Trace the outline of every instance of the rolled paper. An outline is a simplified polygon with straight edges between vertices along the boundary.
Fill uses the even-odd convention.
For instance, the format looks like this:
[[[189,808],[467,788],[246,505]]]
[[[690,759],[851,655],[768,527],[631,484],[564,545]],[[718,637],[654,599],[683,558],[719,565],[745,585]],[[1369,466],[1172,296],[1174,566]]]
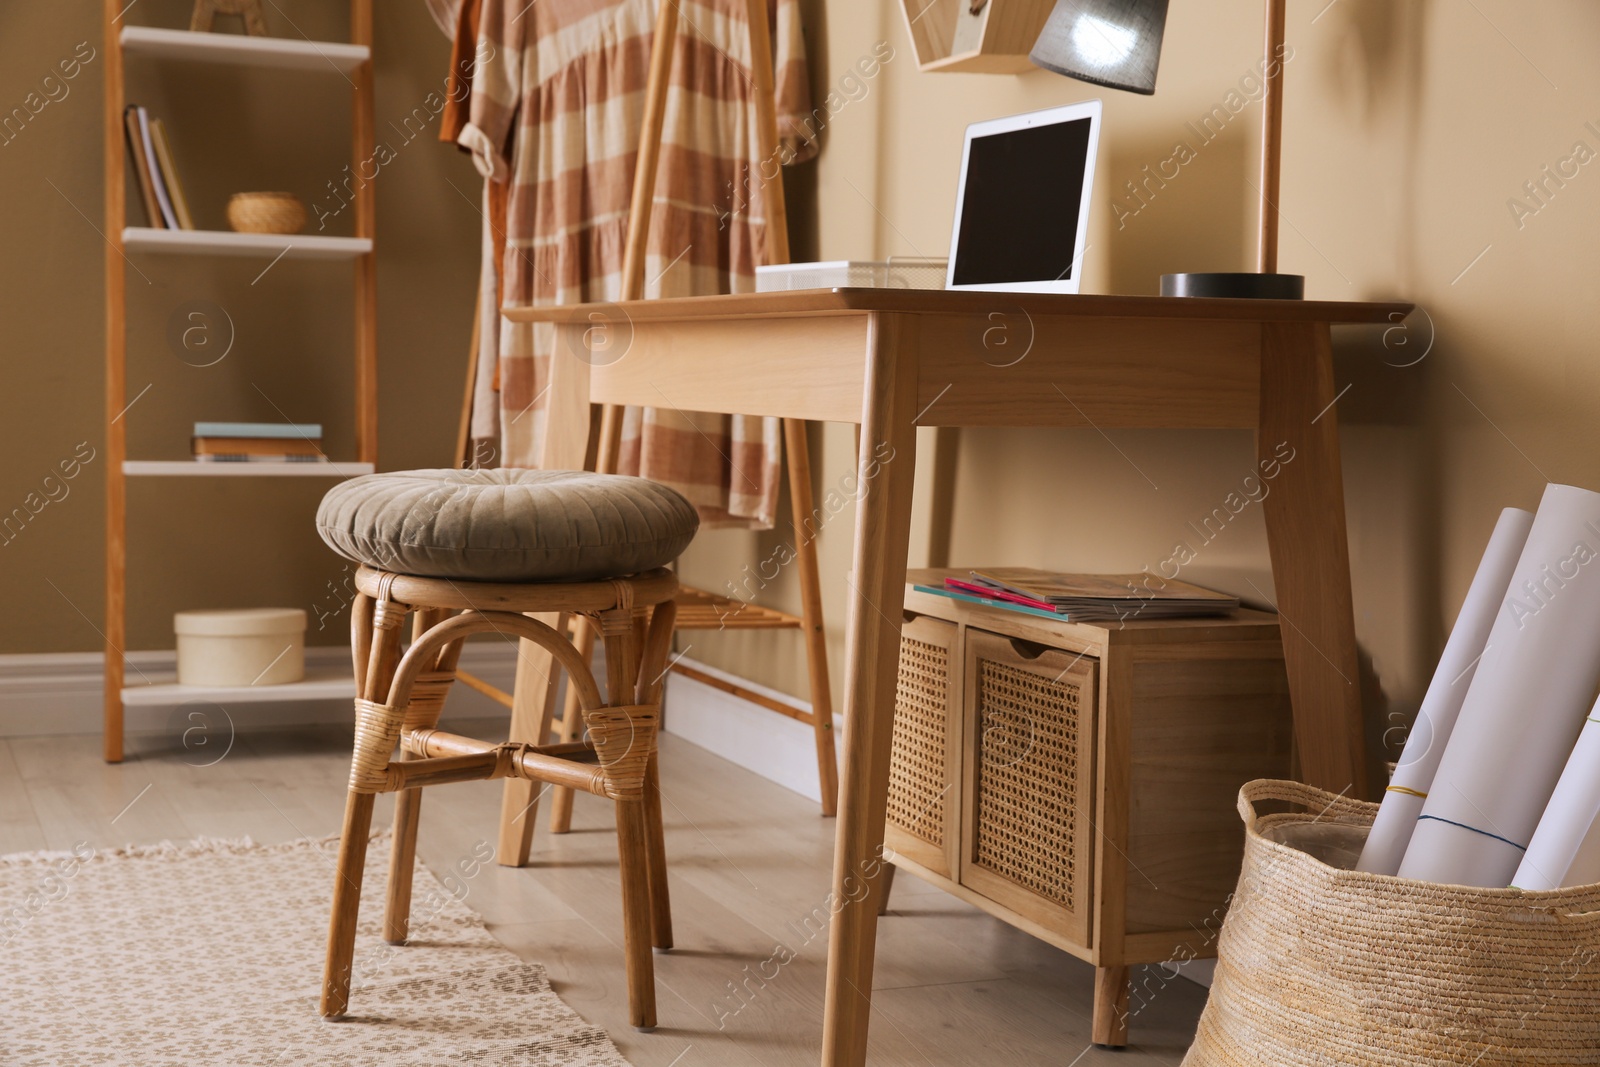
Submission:
[[[1574,860],[1563,883],[1569,886],[1585,886],[1600,883],[1600,812],[1591,825],[1584,840],[1580,845]]]
[[[1547,486],[1525,544],[1398,873],[1409,879],[1478,887],[1505,887],[1511,882],[1583,726],[1600,676],[1600,494],[1570,486]]]
[[[1527,890],[1547,890],[1583,884],[1595,876],[1587,869],[1594,866],[1596,857],[1582,854],[1591,851],[1600,840],[1590,843],[1600,810],[1600,704],[1597,704],[1581,733],[1512,882],[1513,886]]]
[[[1465,697],[1534,521],[1532,512],[1508,507],[1500,514],[1456,620],[1365,845],[1356,870],[1392,876],[1397,873],[1459,715]]]

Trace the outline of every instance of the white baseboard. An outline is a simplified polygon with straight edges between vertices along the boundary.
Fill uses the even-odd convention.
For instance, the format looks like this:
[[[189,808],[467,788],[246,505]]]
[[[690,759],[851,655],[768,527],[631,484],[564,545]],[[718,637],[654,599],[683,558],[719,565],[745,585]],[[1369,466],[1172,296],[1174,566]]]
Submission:
[[[11,737],[101,733],[103,657],[100,653],[0,655],[0,738]],[[255,703],[227,709],[235,724],[266,727],[349,723],[351,712],[349,700],[305,700],[276,703]],[[463,649],[461,667],[506,691],[512,687],[517,646],[508,642],[469,642]],[[188,728],[184,708],[129,707],[125,711],[125,728],[129,733]],[[503,707],[464,686],[453,686],[443,716],[448,719],[504,714]],[[175,653],[170,651],[129,653],[130,677],[136,677],[135,668],[154,674],[175,669]],[[309,667],[348,665],[349,648],[315,647],[306,649],[306,661]]]
[[[665,707],[665,731],[695,744],[819,803],[821,794],[812,727],[681,674],[670,673]],[[728,681],[809,713],[809,703],[691,659],[680,657],[679,661],[709,675]],[[843,751],[842,717],[835,715],[836,751]]]
[[[821,801],[811,727],[684,676],[672,674],[668,683],[667,731],[811,799]],[[98,653],[0,655],[0,737],[98,734],[102,728],[103,655]],[[236,726],[269,727],[349,723],[350,703],[342,699],[251,703],[227,709]],[[461,667],[507,691],[514,680],[516,645],[508,642],[469,642],[462,652]],[[128,706],[125,711],[125,729],[130,733],[188,729],[188,708]],[[445,719],[503,715],[501,706],[464,686],[453,686],[445,711]],[[130,680],[143,671],[153,675],[174,670],[175,652],[153,651],[128,654]],[[806,711],[810,704],[693,660],[688,665]],[[306,649],[307,667],[339,666],[349,663],[347,647],[315,647]],[[600,649],[596,649],[598,677],[604,678]],[[836,733],[842,720],[836,715]]]

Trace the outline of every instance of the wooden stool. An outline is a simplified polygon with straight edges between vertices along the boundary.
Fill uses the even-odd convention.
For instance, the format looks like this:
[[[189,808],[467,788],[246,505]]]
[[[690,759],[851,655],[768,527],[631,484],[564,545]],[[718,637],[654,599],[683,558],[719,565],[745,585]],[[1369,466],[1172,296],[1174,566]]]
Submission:
[[[607,797],[616,802],[630,1021],[643,1030],[656,1025],[651,946],[670,948],[671,935],[656,757],[659,696],[674,627],[676,577],[664,568],[627,578],[581,583],[494,584],[399,575],[362,567],[357,572],[352,627],[358,690],[354,753],[340,848],[320,1012],[339,1017],[347,1010],[363,869],[376,793],[398,791],[384,928],[389,943],[403,943],[407,935],[421,793],[426,785],[519,776]],[[436,729],[464,637],[487,630],[538,643],[565,669],[590,736],[585,740],[547,745],[485,742]],[[603,701],[592,673],[561,629],[528,617],[533,611],[586,615],[604,637],[609,701]],[[415,638],[401,655],[402,622],[415,611]],[[400,759],[390,759],[398,742]]]
[[[660,699],[675,620],[676,577],[664,568],[689,544],[699,525],[694,507],[676,491],[643,479],[581,472],[498,469],[403,471],[357,477],[331,488],[317,510],[318,535],[341,556],[359,564],[352,613],[352,648],[357,686],[355,742],[329,932],[321,1014],[338,1017],[348,1010],[356,924],[364,862],[376,793],[398,792],[384,931],[391,944],[406,940],[422,787],[456,782],[500,778],[525,779],[592,793],[615,801],[631,1023],[642,1030],[655,1027],[652,947],[669,948],[672,942],[656,759]],[[589,738],[545,745],[548,721],[528,739],[493,744],[436,729],[465,637],[488,630],[521,641],[518,675],[549,673],[536,683],[551,687],[563,668]],[[604,702],[587,662],[566,636],[573,615],[601,634],[605,647],[609,691]],[[401,623],[415,611],[414,640],[401,655]]]

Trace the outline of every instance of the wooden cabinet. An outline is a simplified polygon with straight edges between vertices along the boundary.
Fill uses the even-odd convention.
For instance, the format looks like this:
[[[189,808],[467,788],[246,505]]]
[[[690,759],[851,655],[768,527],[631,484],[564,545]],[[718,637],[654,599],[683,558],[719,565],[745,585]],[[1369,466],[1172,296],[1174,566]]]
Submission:
[[[969,603],[915,590],[915,584],[939,585],[949,570],[912,572],[906,595],[886,832],[886,850],[893,863],[1100,968],[1095,1008],[1095,1040],[1120,1045],[1140,997],[1129,998],[1126,968],[1133,964],[1213,957],[1218,930],[1237,877],[1244,839],[1234,805],[1238,787],[1254,777],[1287,777],[1290,767],[1290,704],[1277,616],[1245,609],[1223,618],[1075,624]]]

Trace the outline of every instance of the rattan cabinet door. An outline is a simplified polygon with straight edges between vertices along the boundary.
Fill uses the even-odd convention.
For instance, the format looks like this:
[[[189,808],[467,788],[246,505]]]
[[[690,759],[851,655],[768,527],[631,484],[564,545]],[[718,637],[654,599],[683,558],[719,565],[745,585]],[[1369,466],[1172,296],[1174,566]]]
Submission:
[[[887,848],[945,877],[953,877],[961,760],[959,698],[960,658],[956,649],[957,627],[954,623],[917,615],[903,625],[895,711],[885,841]]]
[[[959,883],[1077,943],[1089,947],[1093,888],[1092,812],[1097,692],[1095,659],[970,628],[965,631],[962,844]]]

